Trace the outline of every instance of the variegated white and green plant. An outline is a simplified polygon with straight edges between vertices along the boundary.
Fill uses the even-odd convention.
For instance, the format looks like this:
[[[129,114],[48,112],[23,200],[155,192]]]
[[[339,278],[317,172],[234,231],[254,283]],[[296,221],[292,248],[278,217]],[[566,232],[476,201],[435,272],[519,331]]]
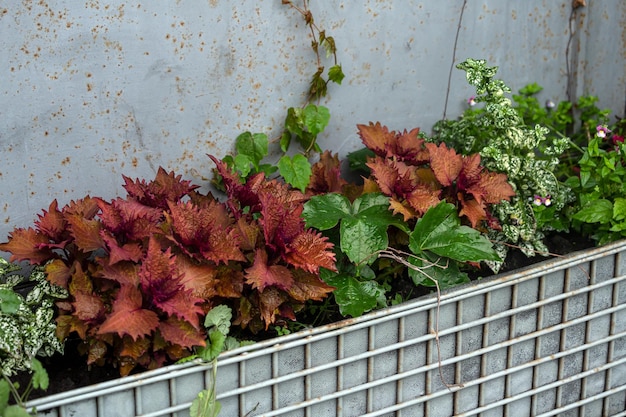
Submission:
[[[33,389],[48,389],[48,376],[37,356],[44,357],[63,352],[63,345],[56,335],[56,324],[54,320],[54,301],[67,297],[67,292],[62,288],[52,285],[47,281],[42,267],[35,267],[27,278],[19,274],[20,267],[0,258],[0,371],[2,375],[0,382],[0,416],[29,416],[23,404]],[[28,372],[32,374],[29,384],[21,389],[17,383],[10,380],[19,372]],[[25,297],[17,289],[19,283],[29,283]],[[8,405],[11,396],[13,405]]]
[[[489,238],[496,243],[495,248],[503,260],[511,244],[529,256],[548,252],[544,242],[545,232],[555,230],[560,232],[568,229],[568,221],[562,210],[576,198],[571,189],[554,175],[560,162],[559,157],[572,146],[570,139],[564,136],[548,135],[550,129],[541,125],[528,125],[508,97],[511,90],[503,81],[495,78],[498,67],[488,67],[485,60],[468,59],[456,67],[465,71],[468,83],[476,88],[476,96],[469,100],[470,107],[458,120],[442,120],[434,126],[434,141],[443,142],[464,154],[480,153],[485,168],[493,171],[505,173],[516,194],[510,201],[504,201],[493,206],[493,212],[502,226],[502,231],[490,231]],[[501,263],[489,264],[496,272]],[[484,106],[473,107],[481,102]]]

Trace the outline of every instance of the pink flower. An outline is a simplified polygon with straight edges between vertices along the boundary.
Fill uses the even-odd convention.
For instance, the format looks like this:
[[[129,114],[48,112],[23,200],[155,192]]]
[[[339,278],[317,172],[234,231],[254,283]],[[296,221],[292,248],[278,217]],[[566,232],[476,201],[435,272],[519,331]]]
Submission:
[[[532,200],[534,205],[539,206],[543,205],[547,207],[551,205],[552,203],[551,196],[549,195],[545,196],[547,197],[538,196],[540,195],[535,195]]]
[[[618,145],[620,143],[624,143],[624,136],[616,135],[618,134],[613,134],[612,139],[614,145]]]
[[[471,107],[475,106],[477,104],[475,100],[475,96],[471,96],[467,101],[468,105]]]
[[[597,131],[596,136],[600,138],[606,138],[609,132],[610,133],[611,132],[606,125],[597,125],[596,130]]]

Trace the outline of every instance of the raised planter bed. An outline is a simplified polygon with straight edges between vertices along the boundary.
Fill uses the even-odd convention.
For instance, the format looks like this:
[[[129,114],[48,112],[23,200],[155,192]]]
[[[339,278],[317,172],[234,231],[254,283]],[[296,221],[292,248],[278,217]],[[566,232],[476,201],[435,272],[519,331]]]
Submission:
[[[452,415],[591,416],[623,415],[626,401],[626,240],[536,264],[528,268],[497,276],[444,292],[439,300],[432,295],[353,319],[259,343],[222,354],[219,361],[216,385],[223,416],[448,416]],[[37,408],[40,416],[122,417],[131,416],[187,416],[190,402],[212,377],[210,365],[185,363],[31,401],[28,406]]]

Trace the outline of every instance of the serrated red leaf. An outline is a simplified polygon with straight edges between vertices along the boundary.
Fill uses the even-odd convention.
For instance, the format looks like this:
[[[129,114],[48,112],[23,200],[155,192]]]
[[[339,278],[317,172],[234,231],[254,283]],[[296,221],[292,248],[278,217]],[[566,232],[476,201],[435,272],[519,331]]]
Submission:
[[[291,271],[287,267],[280,265],[267,265],[268,257],[264,249],[257,249],[253,265],[249,268],[245,270],[245,274],[246,282],[262,293],[268,287],[274,287],[287,290],[293,285],[293,279]]]
[[[115,281],[124,286],[136,287],[140,284],[139,271],[139,265],[133,262],[125,261],[121,261],[113,264],[107,263],[105,262],[98,274],[99,277]]]
[[[261,317],[265,325],[266,330],[276,321],[276,317],[280,312],[279,308],[286,300],[286,295],[277,289],[270,287],[259,294],[259,309]]]
[[[166,216],[171,227],[172,234],[168,237],[175,242],[188,255],[200,260],[206,259],[218,263],[226,263],[230,261],[244,261],[245,257],[239,248],[239,241],[237,232],[232,225],[233,221],[222,204],[217,202],[204,208],[196,207],[190,202],[169,205],[170,213]]]
[[[199,187],[186,180],[182,180],[182,176],[176,176],[174,172],[167,173],[162,167],[159,167],[156,177],[150,182],[138,179],[134,181],[127,177],[123,177],[125,182],[124,187],[131,198],[136,200],[142,204],[154,208],[167,209],[168,202],[178,202],[183,197]]]
[[[79,215],[68,215],[66,218],[72,236],[77,247],[85,253],[104,248],[104,242],[100,236],[101,224],[99,221],[86,219]]]
[[[150,347],[151,343],[150,339],[141,337],[136,340],[128,336],[124,336],[122,339],[122,348],[120,349],[119,356],[124,357],[128,357],[132,358],[136,361],[147,352],[148,352]]]
[[[468,156],[463,156],[463,162],[461,171],[459,175],[459,180],[466,184],[470,184],[474,182],[479,180],[482,172],[483,168],[480,164],[481,159],[480,154],[476,153]],[[461,188],[465,188],[462,185]]]
[[[341,176],[341,163],[337,154],[333,155],[328,151],[324,151],[320,156],[319,161],[312,165],[311,170],[312,172],[306,194],[309,195],[315,195],[333,192],[342,192],[342,188],[348,183]]]
[[[38,215],[39,220],[35,222],[37,230],[48,237],[51,241],[59,241],[64,240],[63,235],[66,231],[67,227],[65,219],[62,212],[58,208],[57,200],[55,198],[50,205],[48,211],[42,210],[44,214]]]
[[[101,297],[97,295],[80,292],[73,294],[74,301],[72,304],[74,308],[74,314],[81,320],[86,322],[89,321],[93,321],[97,320],[103,316],[105,312],[105,305],[103,302]]]
[[[45,269],[46,277],[49,282],[68,290],[68,282],[71,276],[71,271],[69,267],[65,263],[65,262],[59,259],[56,259],[46,264]]]
[[[86,219],[93,219],[97,214],[99,210],[99,202],[102,200],[99,198],[94,198],[87,196],[83,198],[75,201],[73,200],[65,206],[63,207],[62,211],[64,215],[78,215]]]
[[[310,273],[303,270],[293,270],[294,283],[288,291],[289,295],[299,302],[305,302],[308,300],[315,300],[320,301],[327,297],[329,293],[333,291],[335,288],[326,284],[315,274]]]
[[[118,262],[127,261],[137,262],[143,257],[143,251],[141,245],[136,242],[130,242],[120,246],[115,238],[108,232],[102,232],[102,239],[105,243],[108,250],[109,256],[108,263],[112,265]]]
[[[146,206],[137,201],[118,198],[109,203],[103,201],[99,202],[101,210],[100,218],[105,228],[120,239],[129,240],[140,240],[148,238],[153,235],[161,232],[159,226],[162,221],[163,215],[163,210]]]
[[[437,205],[440,201],[441,190],[434,190],[430,187],[422,184],[417,184],[415,188],[406,197],[406,201],[411,208],[421,217],[428,209]]]
[[[470,222],[473,228],[476,228],[480,222],[487,219],[487,213],[485,209],[482,204],[478,201],[472,198],[468,199],[462,199],[461,195],[461,205],[462,207],[459,213],[459,216],[465,216]]]
[[[493,204],[499,203],[503,200],[508,200],[516,194],[508,180],[506,174],[500,173],[487,172],[482,174],[478,183],[479,188],[484,191],[482,195],[486,203]]]
[[[318,273],[320,267],[335,271],[335,255],[332,249],[334,245],[328,241],[328,238],[324,237],[321,233],[317,233],[313,230],[309,229],[301,233],[290,242],[285,257],[286,261],[297,268],[303,269],[311,273]]]
[[[390,146],[392,146],[396,139],[396,134],[392,131],[390,132],[386,126],[382,126],[379,122],[374,123],[370,122],[368,125],[360,124],[357,125],[358,132],[361,139],[365,146],[380,156],[384,157],[388,156]]]
[[[138,288],[127,285],[121,287],[113,304],[113,308],[112,312],[101,325],[97,332],[98,334],[115,333],[121,336],[127,335],[136,340],[140,337],[151,334],[159,326],[159,316],[153,311],[142,308],[142,295]]]
[[[0,244],[0,250],[11,253],[10,261],[28,261],[35,265],[39,265],[54,257],[53,251],[45,245],[50,241],[46,236],[32,228],[25,229],[21,228],[17,228],[10,232],[8,242]]]
[[[463,159],[461,155],[457,154],[454,149],[448,149],[444,142],[438,145],[431,143],[426,143],[425,146],[428,149],[430,157],[430,165],[437,180],[445,187],[452,185],[458,177],[463,165]]]
[[[205,300],[210,300],[217,295],[216,289],[218,269],[217,265],[196,262],[181,254],[176,257],[177,268],[183,277],[182,280],[186,288],[190,289],[195,297]]]
[[[56,321],[57,327],[55,333],[57,337],[61,340],[66,340],[69,335],[73,332],[76,332],[81,339],[85,340],[87,337],[87,324],[79,319],[75,316],[71,315],[64,315],[57,317]]]
[[[244,276],[243,272],[235,267],[225,266],[219,266],[217,272],[215,289],[219,297],[230,298],[237,298],[241,297],[244,289]]]
[[[189,322],[177,319],[173,317],[169,317],[166,321],[162,321],[159,325],[159,330],[164,339],[171,343],[179,345],[183,347],[190,348],[196,346],[206,346],[206,337],[204,333],[190,324]]]
[[[203,301],[193,296],[191,289],[185,287],[180,273],[177,268],[176,261],[169,248],[164,253],[155,239],[151,237],[148,247],[146,256],[140,268],[139,273],[141,287],[144,293],[150,300],[153,305],[170,315],[175,315],[190,322],[195,327],[199,327],[199,314],[202,314],[202,309],[197,305]]]

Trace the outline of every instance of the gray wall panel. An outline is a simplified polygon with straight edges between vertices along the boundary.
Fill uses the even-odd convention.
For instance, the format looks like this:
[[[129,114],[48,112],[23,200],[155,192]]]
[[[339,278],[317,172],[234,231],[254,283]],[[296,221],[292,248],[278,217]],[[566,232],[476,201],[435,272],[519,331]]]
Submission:
[[[183,0],[164,2],[127,2],[115,0],[77,2],[68,0],[41,2],[0,0],[0,145],[2,149],[0,236],[5,236],[14,226],[30,226],[37,213],[56,197],[61,205],[88,194],[110,198],[123,192],[121,175],[151,179],[160,165],[200,184],[211,168],[206,152],[221,156],[230,151],[235,137],[245,129],[277,135],[287,107],[301,104],[315,62],[302,19],[278,0],[232,2],[220,0]],[[427,131],[442,115],[449,71],[462,1],[352,1],[328,0],[311,4],[317,23],[336,39],[340,60],[347,76],[342,86],[332,86],[326,103],[333,118],[320,144],[344,154],[359,147],[354,124],[378,120],[397,130],[421,125]],[[501,67],[500,75],[516,90],[533,80],[547,88],[542,98],[565,99],[568,86],[565,49],[569,39],[570,0],[467,1],[455,59],[484,58]],[[576,94],[589,93],[600,95],[602,105],[623,112],[626,93],[626,3],[622,0],[589,0],[577,17],[570,87]],[[460,71],[454,70],[447,116],[458,116],[471,92]]]

